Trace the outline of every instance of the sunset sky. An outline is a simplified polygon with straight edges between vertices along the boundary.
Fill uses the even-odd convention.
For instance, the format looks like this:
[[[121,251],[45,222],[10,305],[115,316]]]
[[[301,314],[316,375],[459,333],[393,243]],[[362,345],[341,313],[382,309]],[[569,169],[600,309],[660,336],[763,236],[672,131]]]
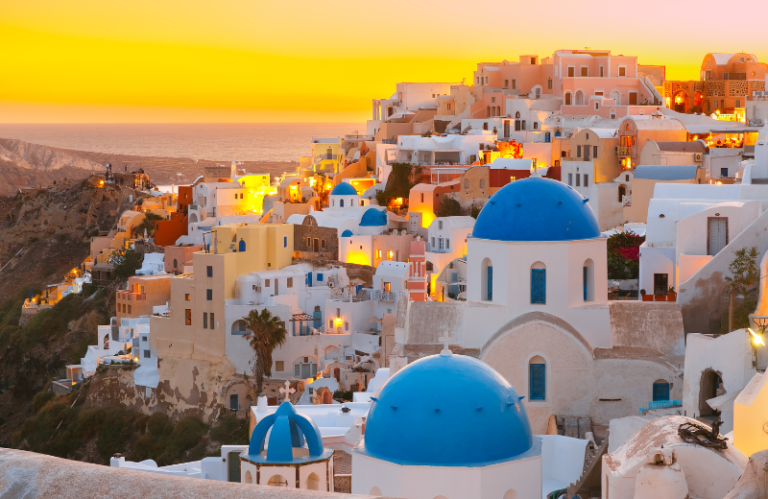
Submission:
[[[401,0],[382,1],[300,0],[0,0],[0,122],[193,122],[362,121],[370,117],[371,98],[388,98],[399,81],[458,81],[470,77],[477,61],[516,60],[521,53],[548,56],[556,49],[611,49],[615,54],[638,55],[640,64],[665,64],[669,79],[698,79],[698,68],[706,52],[751,51],[762,61],[768,60],[768,40],[764,30],[764,4],[750,1],[738,3],[738,12],[706,12],[706,2],[649,0],[643,3],[602,0],[531,2],[488,0],[482,2]]]

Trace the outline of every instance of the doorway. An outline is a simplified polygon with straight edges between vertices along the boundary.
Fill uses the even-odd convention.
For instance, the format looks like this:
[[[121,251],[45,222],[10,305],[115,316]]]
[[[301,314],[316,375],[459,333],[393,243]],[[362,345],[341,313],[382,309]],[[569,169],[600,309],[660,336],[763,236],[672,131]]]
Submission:
[[[230,400],[229,407],[231,411],[238,411],[239,409],[239,395],[237,394],[231,394],[230,396]]]
[[[230,452],[227,454],[228,474],[228,482],[235,482],[239,483],[241,480],[240,457],[240,452]]]
[[[708,235],[707,254],[713,256],[720,252],[728,243],[728,226],[726,217],[708,217]]]
[[[713,418],[717,415],[717,411],[711,408],[707,402],[709,400],[725,393],[721,376],[715,371],[711,369],[706,369],[702,374],[700,382],[699,405],[699,416]]]
[[[669,289],[668,284],[668,274],[654,274],[654,295],[660,296],[662,295],[666,295]]]

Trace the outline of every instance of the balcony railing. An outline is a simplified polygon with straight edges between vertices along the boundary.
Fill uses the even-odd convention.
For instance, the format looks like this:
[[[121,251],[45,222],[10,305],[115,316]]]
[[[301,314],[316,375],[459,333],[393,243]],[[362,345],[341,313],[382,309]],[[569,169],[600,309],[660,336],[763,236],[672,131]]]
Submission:
[[[617,146],[616,151],[617,156],[622,157],[624,157],[631,156],[632,152],[632,146]]]

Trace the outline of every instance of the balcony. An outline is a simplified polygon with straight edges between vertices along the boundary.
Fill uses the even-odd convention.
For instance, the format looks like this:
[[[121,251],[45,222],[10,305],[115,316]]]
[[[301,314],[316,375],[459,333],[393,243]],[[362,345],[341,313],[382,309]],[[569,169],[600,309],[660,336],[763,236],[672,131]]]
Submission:
[[[616,152],[617,156],[622,157],[627,157],[632,155],[632,146],[617,146],[616,148]]]

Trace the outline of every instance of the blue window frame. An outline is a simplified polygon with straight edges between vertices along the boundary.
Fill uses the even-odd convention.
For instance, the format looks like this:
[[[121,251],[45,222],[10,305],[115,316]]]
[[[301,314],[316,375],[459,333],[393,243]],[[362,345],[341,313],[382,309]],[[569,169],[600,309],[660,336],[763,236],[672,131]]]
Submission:
[[[307,274],[306,283],[306,284],[308,287],[312,287],[313,285],[313,281],[312,274],[311,272]]]
[[[246,250],[246,244],[244,240],[242,238],[239,242],[238,247],[238,251],[241,252],[245,252]]]
[[[206,292],[207,301],[212,301],[213,296],[212,293],[212,289],[207,289]]]
[[[323,273],[317,273],[317,279],[316,277],[317,282],[323,282],[324,278],[324,277]]]
[[[531,303],[536,304],[546,304],[546,269],[531,269]]]
[[[665,382],[655,382],[653,385],[653,401],[666,401],[670,400],[670,387],[669,383]]]
[[[488,265],[487,270],[487,298],[488,302],[493,300],[493,267]]]
[[[536,400],[541,401],[546,400],[546,364],[529,364],[529,400]]]

